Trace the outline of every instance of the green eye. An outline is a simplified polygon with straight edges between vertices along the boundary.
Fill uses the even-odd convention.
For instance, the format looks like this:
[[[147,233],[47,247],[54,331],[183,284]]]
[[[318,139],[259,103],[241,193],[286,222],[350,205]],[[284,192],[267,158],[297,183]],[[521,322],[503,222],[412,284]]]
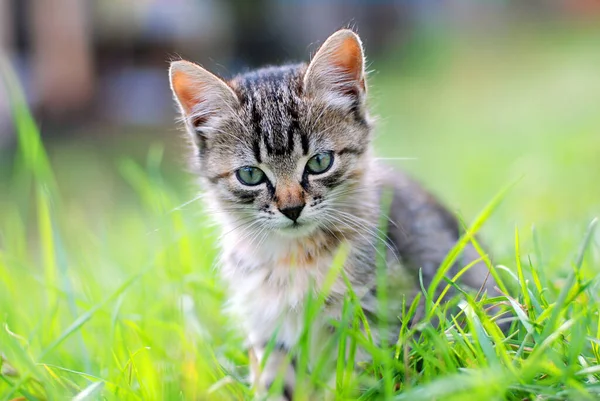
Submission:
[[[330,168],[333,163],[333,154],[330,152],[325,152],[323,153],[319,153],[314,156],[307,162],[306,169],[309,173],[314,174],[321,174],[325,172]]]
[[[249,186],[254,186],[259,184],[265,181],[265,175],[263,171],[256,167],[246,166],[242,167],[236,171],[236,175],[239,181],[243,184]]]

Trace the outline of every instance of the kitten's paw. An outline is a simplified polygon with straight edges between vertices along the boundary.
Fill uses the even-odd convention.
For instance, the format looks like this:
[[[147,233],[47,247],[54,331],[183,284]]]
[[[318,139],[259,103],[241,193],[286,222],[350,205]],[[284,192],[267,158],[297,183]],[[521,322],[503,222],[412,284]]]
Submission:
[[[293,401],[294,387],[289,385],[290,384],[284,384],[282,391],[281,389],[281,394],[277,394],[267,397],[266,400],[271,401]],[[266,386],[266,389],[267,393],[270,391],[273,384],[271,384]]]
[[[292,401],[295,387],[295,373],[292,367],[288,366],[285,372],[281,370],[275,371],[268,371],[266,370],[261,374],[257,388],[257,394],[259,395],[259,399],[270,401],[279,401],[281,400]]]
[[[288,354],[279,349],[274,350],[268,357],[266,361],[260,363],[264,357],[264,350],[251,348],[249,352],[250,367],[251,373],[250,377],[252,385],[255,390],[257,399],[270,401],[283,400],[292,401],[294,393],[296,382],[295,364]]]
[[[268,362],[264,369],[256,378],[255,385],[259,399],[271,401],[282,400],[292,401],[295,387],[295,372],[293,366],[280,363],[270,363]]]

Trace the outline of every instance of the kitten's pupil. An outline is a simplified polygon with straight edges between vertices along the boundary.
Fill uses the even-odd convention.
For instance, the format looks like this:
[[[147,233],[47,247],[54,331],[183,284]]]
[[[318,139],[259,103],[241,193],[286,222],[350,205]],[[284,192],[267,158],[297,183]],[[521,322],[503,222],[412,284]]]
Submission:
[[[245,166],[237,170],[236,175],[239,181],[243,184],[249,186],[254,186],[264,182],[265,178],[264,172],[260,169],[256,167],[249,166]]]
[[[320,153],[312,157],[308,162],[306,168],[309,173],[314,174],[321,174],[325,172],[330,168],[333,163],[333,156],[331,152],[323,152],[325,153]]]

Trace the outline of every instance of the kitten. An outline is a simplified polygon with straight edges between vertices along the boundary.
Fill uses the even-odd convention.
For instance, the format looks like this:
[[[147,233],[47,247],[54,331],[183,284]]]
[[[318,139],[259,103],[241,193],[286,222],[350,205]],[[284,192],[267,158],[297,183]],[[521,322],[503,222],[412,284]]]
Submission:
[[[377,234],[383,188],[389,188],[393,195],[389,212],[387,282],[389,286],[390,324],[398,326],[402,292],[399,286],[410,277],[414,294],[420,268],[425,286],[430,283],[440,264],[459,238],[459,228],[455,218],[418,184],[401,172],[375,161],[372,148],[373,123],[366,106],[367,87],[362,42],[352,30],[343,29],[330,36],[320,48],[309,64],[289,65],[260,69],[225,81],[189,61],[174,61],[170,69],[171,87],[194,143],[194,159],[210,206],[214,209],[224,232],[222,244],[223,255],[221,272],[229,288],[231,306],[238,315],[247,336],[253,363],[251,370],[257,389],[267,389],[279,373],[284,375],[284,397],[291,399],[295,384],[294,365],[287,356],[302,331],[305,300],[312,288],[320,289],[340,246],[347,243],[349,251],[343,268],[367,316],[377,316],[376,273],[376,248],[382,236]],[[340,276],[333,285],[321,318],[310,327],[324,335],[328,335],[327,318],[339,318],[347,287]],[[461,278],[462,285],[494,292],[495,284],[482,263],[478,263]],[[480,257],[471,245],[463,251],[462,267]],[[260,372],[259,367],[267,345],[275,334],[276,346]]]

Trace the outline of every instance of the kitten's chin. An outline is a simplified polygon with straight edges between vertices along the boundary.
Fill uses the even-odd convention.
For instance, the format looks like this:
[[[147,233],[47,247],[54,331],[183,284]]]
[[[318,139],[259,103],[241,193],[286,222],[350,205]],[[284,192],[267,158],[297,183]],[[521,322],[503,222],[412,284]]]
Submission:
[[[291,238],[300,238],[308,236],[314,233],[317,227],[317,224],[308,222],[309,223],[295,223],[276,229],[277,233],[284,237]]]

